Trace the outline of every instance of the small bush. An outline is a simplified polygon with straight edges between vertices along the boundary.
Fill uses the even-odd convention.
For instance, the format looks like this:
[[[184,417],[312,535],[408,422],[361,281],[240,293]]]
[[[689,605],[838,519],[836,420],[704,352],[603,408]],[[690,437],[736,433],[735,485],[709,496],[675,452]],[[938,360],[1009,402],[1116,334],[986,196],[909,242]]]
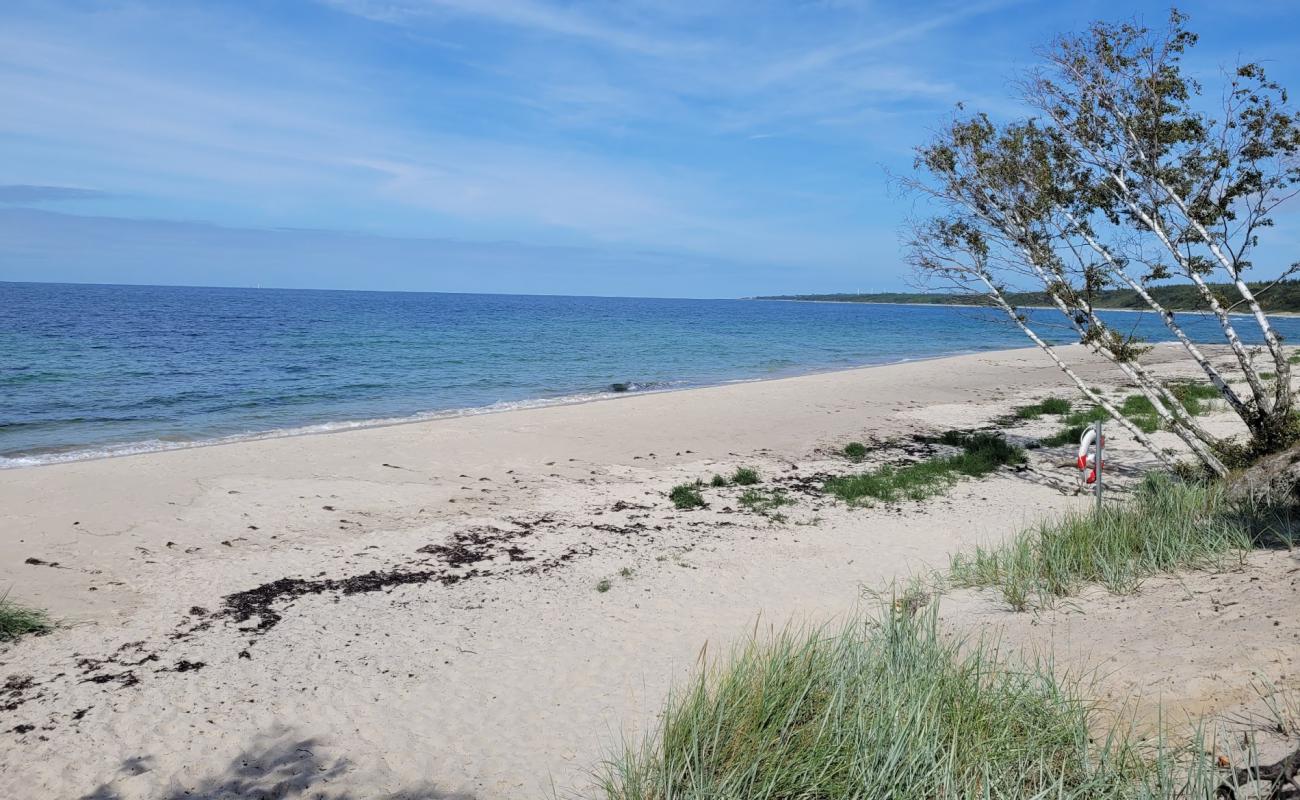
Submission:
[[[714,474],[709,482],[710,487],[719,488],[725,487],[729,484],[726,478],[719,474]]]
[[[760,477],[758,472],[752,468],[744,467],[738,467],[730,479],[732,483],[739,486],[747,486],[754,485],[760,482]]]
[[[851,442],[843,448],[843,454],[849,459],[856,462],[864,459],[867,453],[867,449],[865,445],[859,442]]]
[[[687,483],[674,486],[669,493],[669,498],[677,509],[686,510],[704,507],[706,504],[698,488],[698,483]]]
[[[53,628],[45,612],[20,605],[10,600],[7,594],[0,596],[0,642],[14,641],[24,635],[47,632]]]

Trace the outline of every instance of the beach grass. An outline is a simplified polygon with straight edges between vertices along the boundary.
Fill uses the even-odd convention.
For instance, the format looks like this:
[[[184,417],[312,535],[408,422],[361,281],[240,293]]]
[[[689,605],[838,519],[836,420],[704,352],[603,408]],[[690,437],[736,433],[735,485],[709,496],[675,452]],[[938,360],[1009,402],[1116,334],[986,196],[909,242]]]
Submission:
[[[0,596],[0,642],[9,642],[28,634],[43,633],[52,629],[53,625],[44,611],[27,607],[9,599],[7,593]]]
[[[1018,610],[1047,605],[1090,584],[1099,584],[1116,593],[1131,593],[1150,575],[1182,569],[1220,568],[1239,563],[1245,552],[1261,542],[1289,541],[1291,534],[1267,508],[1243,508],[1228,501],[1224,489],[1216,483],[1185,482],[1163,473],[1151,473],[1145,478],[1129,501],[1083,512],[1072,512],[1022,532],[1004,544],[957,554],[951,560],[947,582],[955,587],[996,587],[1010,606]]]
[[[917,612],[910,602],[885,603],[876,615],[856,615],[838,628],[787,628],[767,637],[751,636],[720,660],[707,664],[668,699],[657,730],[640,743],[627,745],[597,769],[597,790],[607,800],[644,800],[745,798],[751,800],[882,798],[917,800],[936,798],[1210,798],[1218,781],[1197,741],[1177,749],[1166,744],[1138,745],[1120,733],[1109,735],[1075,680],[1055,674],[1048,663],[1010,661],[987,641],[950,639],[941,634],[936,603]]]
[[[1015,408],[1015,417],[1025,420],[1036,419],[1043,415],[1064,415],[1069,413],[1071,409],[1071,403],[1068,399],[1053,397],[1048,397],[1036,403]]]
[[[784,516],[773,513],[780,508],[795,503],[785,492],[779,491],[766,492],[760,489],[749,489],[744,492],[738,500],[739,505],[749,511],[766,516],[772,516],[780,521],[784,521]]]
[[[976,477],[992,472],[1005,465],[1023,463],[1025,457],[1022,449],[1010,444],[999,434],[984,432],[968,434],[949,430],[935,441],[961,447],[963,452],[955,455],[934,458],[898,467],[887,465],[861,474],[835,477],[825,483],[824,490],[851,505],[865,504],[873,500],[892,502],[902,500],[921,500],[945,490],[963,476]]]
[[[704,507],[706,504],[699,488],[702,484],[699,480],[693,483],[685,483],[674,486],[669,493],[669,498],[677,509],[687,510]]]
[[[720,474],[714,474],[709,482],[709,486],[716,488],[722,488],[727,486],[728,482],[726,478]]]
[[[738,467],[731,477],[731,483],[740,486],[750,486],[759,483],[761,479],[759,474],[755,469],[748,467]]]
[[[857,441],[846,444],[842,451],[845,456],[852,461],[859,462],[863,460],[867,453],[867,449],[865,445]]]
[[[1099,406],[1092,406],[1086,409],[1077,410],[1062,418],[1063,428],[1040,440],[1040,444],[1047,446],[1058,446],[1077,443],[1084,430],[1095,421],[1105,421],[1109,419],[1107,412]],[[1167,388],[1190,415],[1197,416],[1210,412],[1212,406],[1207,402],[1221,397],[1219,391],[1209,384],[1202,382],[1181,381],[1168,384]],[[1135,393],[1124,397],[1119,410],[1145,433],[1152,433],[1161,428],[1161,421],[1148,397]]]

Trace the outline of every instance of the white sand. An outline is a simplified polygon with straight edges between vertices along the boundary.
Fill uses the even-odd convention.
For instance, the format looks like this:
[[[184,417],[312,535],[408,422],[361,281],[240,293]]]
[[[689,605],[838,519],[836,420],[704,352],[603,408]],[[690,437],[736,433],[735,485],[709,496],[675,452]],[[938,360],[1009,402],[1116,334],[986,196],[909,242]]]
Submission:
[[[752,626],[826,620],[851,610],[864,587],[946,563],[947,554],[968,543],[999,539],[1043,515],[1089,501],[1073,494],[1075,473],[1057,466],[1069,453],[1036,451],[1030,470],[961,483],[945,495],[925,502],[852,511],[796,489],[800,480],[850,467],[830,452],[843,444],[979,424],[1065,384],[1048,359],[1036,350],[1019,350],[778,380],[338,433],[243,443],[0,472],[0,587],[64,620],[67,626],[0,651],[0,798],[200,796],[425,797],[523,798],[573,790],[603,755],[651,725],[670,685],[687,674],[703,650],[724,647]],[[785,525],[737,509],[737,489],[706,489],[709,509],[679,513],[664,496],[673,484],[750,464],[798,498]],[[267,618],[222,616],[224,597],[286,578]],[[962,598],[959,617],[979,624],[1028,618],[996,611],[993,599]],[[1166,698],[1202,710],[1220,710],[1203,688],[1165,678]],[[1142,668],[1195,646],[1192,632],[1163,630],[1171,649],[1131,659]],[[1122,470],[1139,471],[1146,460],[1112,433],[1112,460]],[[1295,615],[1267,633],[1296,637]],[[376,571],[388,576],[366,585],[343,581]],[[1111,373],[1091,364],[1087,379],[1106,384]],[[1117,673],[1129,661],[1113,630]],[[1291,681],[1289,660],[1268,674]],[[1158,364],[1174,352],[1160,348],[1150,359]],[[1247,682],[1242,669],[1223,680]]]

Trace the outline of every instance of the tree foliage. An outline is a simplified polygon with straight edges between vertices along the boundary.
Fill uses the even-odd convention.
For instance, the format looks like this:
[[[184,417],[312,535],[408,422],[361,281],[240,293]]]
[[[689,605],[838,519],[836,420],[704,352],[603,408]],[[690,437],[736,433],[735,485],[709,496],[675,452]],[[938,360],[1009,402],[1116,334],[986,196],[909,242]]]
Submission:
[[[1197,39],[1176,10],[1161,32],[1133,23],[1096,23],[1083,33],[1061,37],[1041,53],[1043,65],[1022,77],[1023,96],[1040,116],[1003,123],[964,109],[916,153],[916,176],[903,182],[929,200],[939,213],[914,223],[908,243],[911,262],[929,281],[963,294],[979,291],[1045,349],[1089,397],[1093,395],[1053,348],[1036,335],[1016,305],[1026,284],[1062,315],[1081,343],[1116,366],[1134,384],[1160,417],[1212,471],[1223,473],[1244,451],[1208,433],[1141,363],[1147,346],[1107,325],[1095,312],[1109,295],[1122,288],[1154,310],[1250,430],[1249,454],[1274,452],[1296,439],[1288,358],[1259,298],[1260,284],[1246,280],[1262,233],[1274,224],[1273,212],[1296,193],[1300,174],[1300,118],[1288,106],[1286,92],[1256,64],[1245,64],[1226,76],[1220,103],[1210,103],[1200,84],[1186,74],[1181,60]],[[1154,289],[1170,279],[1182,281],[1216,320],[1235,361],[1231,374],[1224,374],[1186,333]],[[1242,343],[1230,310],[1248,310],[1263,336],[1267,368],[1256,367],[1254,353]],[[1107,409],[1158,456],[1160,451],[1115,409]]]

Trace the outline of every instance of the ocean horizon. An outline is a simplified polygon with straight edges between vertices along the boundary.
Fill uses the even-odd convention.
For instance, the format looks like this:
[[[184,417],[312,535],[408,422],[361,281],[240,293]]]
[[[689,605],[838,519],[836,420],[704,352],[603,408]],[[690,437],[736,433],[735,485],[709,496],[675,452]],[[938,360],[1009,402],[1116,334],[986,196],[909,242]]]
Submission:
[[[6,398],[0,411],[0,469],[209,444],[503,411],[1012,348],[1032,344],[996,310],[966,307],[719,299],[715,300],[81,284],[0,283],[0,385]],[[1154,314],[1114,312],[1117,326],[1153,342],[1171,339]],[[1212,319],[1180,314],[1192,335],[1210,342],[1222,336]],[[1038,312],[1042,333],[1057,343],[1072,339],[1046,312]],[[1300,336],[1300,318],[1274,319],[1283,335]],[[1246,341],[1259,342],[1258,333],[1239,326]]]

